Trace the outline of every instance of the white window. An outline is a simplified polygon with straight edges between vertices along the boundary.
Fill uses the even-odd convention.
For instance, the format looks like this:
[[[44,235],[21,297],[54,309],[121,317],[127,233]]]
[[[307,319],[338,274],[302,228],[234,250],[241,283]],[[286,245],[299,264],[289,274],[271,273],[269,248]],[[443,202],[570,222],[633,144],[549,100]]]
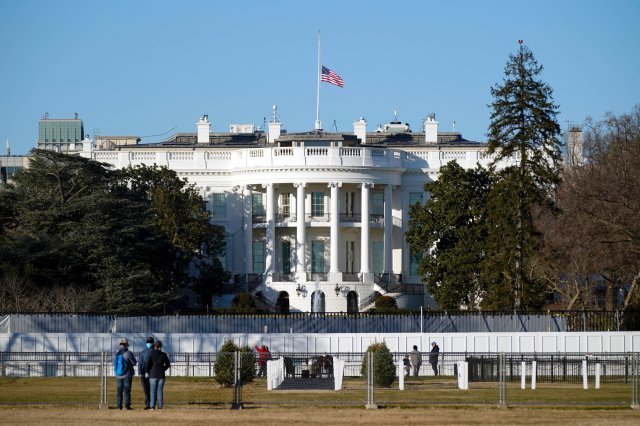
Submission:
[[[214,220],[222,220],[226,219],[227,215],[226,204],[226,193],[215,193],[211,195],[211,209],[212,215]]]
[[[290,217],[291,209],[291,194],[289,193],[282,193],[281,196],[281,200],[280,204],[281,208],[281,214],[283,218],[287,218]]]
[[[253,259],[252,258],[253,268],[253,273],[258,274],[262,274],[265,270],[265,241],[253,241],[252,253]]]

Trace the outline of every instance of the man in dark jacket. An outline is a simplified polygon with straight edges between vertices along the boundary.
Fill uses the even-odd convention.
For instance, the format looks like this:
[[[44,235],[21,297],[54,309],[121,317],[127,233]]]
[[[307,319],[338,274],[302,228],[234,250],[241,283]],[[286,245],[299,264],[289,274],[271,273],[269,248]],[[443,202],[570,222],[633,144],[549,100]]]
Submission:
[[[434,372],[434,375],[437,376],[438,374],[437,366],[438,362],[439,352],[439,347],[436,342],[432,342],[432,347],[429,358],[429,361],[431,365]]]
[[[128,348],[128,340],[125,338],[121,338],[119,347],[114,354],[114,358],[119,355],[122,354],[126,364],[126,368],[124,374],[115,376],[117,383],[117,405],[118,409],[123,409],[123,393],[124,395],[124,402],[126,410],[131,410],[131,388],[132,378],[135,374],[134,367],[137,363],[136,359],[132,352]]]
[[[163,409],[163,389],[165,381],[165,371],[170,368],[170,362],[166,353],[162,352],[162,341],[157,340],[154,345],[154,350],[151,351],[145,365],[146,370],[149,375],[151,402],[150,400],[151,409],[155,410],[157,399],[157,405],[158,409]]]
[[[153,337],[147,337],[146,342],[146,348],[139,354],[138,372],[143,390],[144,391],[145,409],[146,410],[150,408],[150,387],[148,373],[146,369],[146,361],[149,357],[150,353],[153,349],[154,339]]]

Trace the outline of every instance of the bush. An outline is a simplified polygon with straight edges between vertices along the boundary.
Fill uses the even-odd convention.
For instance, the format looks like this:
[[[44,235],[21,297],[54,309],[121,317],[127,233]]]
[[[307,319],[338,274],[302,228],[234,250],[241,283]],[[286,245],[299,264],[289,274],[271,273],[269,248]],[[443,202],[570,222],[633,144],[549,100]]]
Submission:
[[[239,347],[231,340],[227,340],[220,349],[214,366],[215,378],[217,382],[225,386],[229,386],[234,383],[235,353],[239,351],[241,354],[241,379],[243,383],[251,382],[255,376],[256,355],[248,346]]]
[[[376,386],[389,387],[394,382],[396,374],[396,367],[393,360],[393,357],[385,343],[373,343],[367,349],[361,367],[361,376],[367,377],[369,352],[373,352],[374,370],[374,382]]]
[[[247,293],[238,293],[234,298],[231,303],[231,307],[234,309],[245,310],[251,310],[256,308],[254,300],[251,294]]]
[[[380,296],[375,299],[375,308],[378,309],[397,309],[397,305],[396,301],[393,297],[389,296]]]

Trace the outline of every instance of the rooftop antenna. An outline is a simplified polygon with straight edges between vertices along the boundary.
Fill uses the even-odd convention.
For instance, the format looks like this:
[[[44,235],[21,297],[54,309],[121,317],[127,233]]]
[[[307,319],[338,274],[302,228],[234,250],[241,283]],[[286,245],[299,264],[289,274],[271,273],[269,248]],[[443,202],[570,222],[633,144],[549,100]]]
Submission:
[[[6,156],[9,157],[11,155],[9,139],[7,139],[6,142]]]
[[[394,110],[394,121],[397,121],[397,110]]]
[[[280,122],[279,121],[279,119],[277,109],[277,105],[274,104],[272,107],[272,118],[271,122],[274,123]]]
[[[457,131],[455,130],[456,122],[454,121],[453,121],[452,126],[453,132]]]
[[[332,128],[331,127],[332,131],[334,128],[336,133],[338,132],[336,120],[334,118]]]

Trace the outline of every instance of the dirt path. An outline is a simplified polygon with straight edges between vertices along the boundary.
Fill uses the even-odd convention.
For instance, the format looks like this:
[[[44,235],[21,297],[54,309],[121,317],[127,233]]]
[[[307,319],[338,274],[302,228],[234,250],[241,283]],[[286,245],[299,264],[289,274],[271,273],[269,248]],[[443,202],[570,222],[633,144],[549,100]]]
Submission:
[[[243,410],[168,408],[159,413],[140,410],[127,411],[80,408],[38,407],[5,407],[0,407],[0,425],[29,424],[65,425],[74,424],[141,424],[194,424],[239,425],[260,424],[260,426],[277,425],[321,425],[325,426],[340,425],[434,425],[457,424],[477,425],[496,424],[512,425],[534,423],[538,425],[551,424],[611,425],[624,424],[635,425],[640,424],[640,410],[622,409],[603,410],[599,409],[549,409],[517,408],[501,409],[484,407],[480,408],[395,408],[372,410],[353,408],[316,408],[310,407],[296,408],[248,408]]]

